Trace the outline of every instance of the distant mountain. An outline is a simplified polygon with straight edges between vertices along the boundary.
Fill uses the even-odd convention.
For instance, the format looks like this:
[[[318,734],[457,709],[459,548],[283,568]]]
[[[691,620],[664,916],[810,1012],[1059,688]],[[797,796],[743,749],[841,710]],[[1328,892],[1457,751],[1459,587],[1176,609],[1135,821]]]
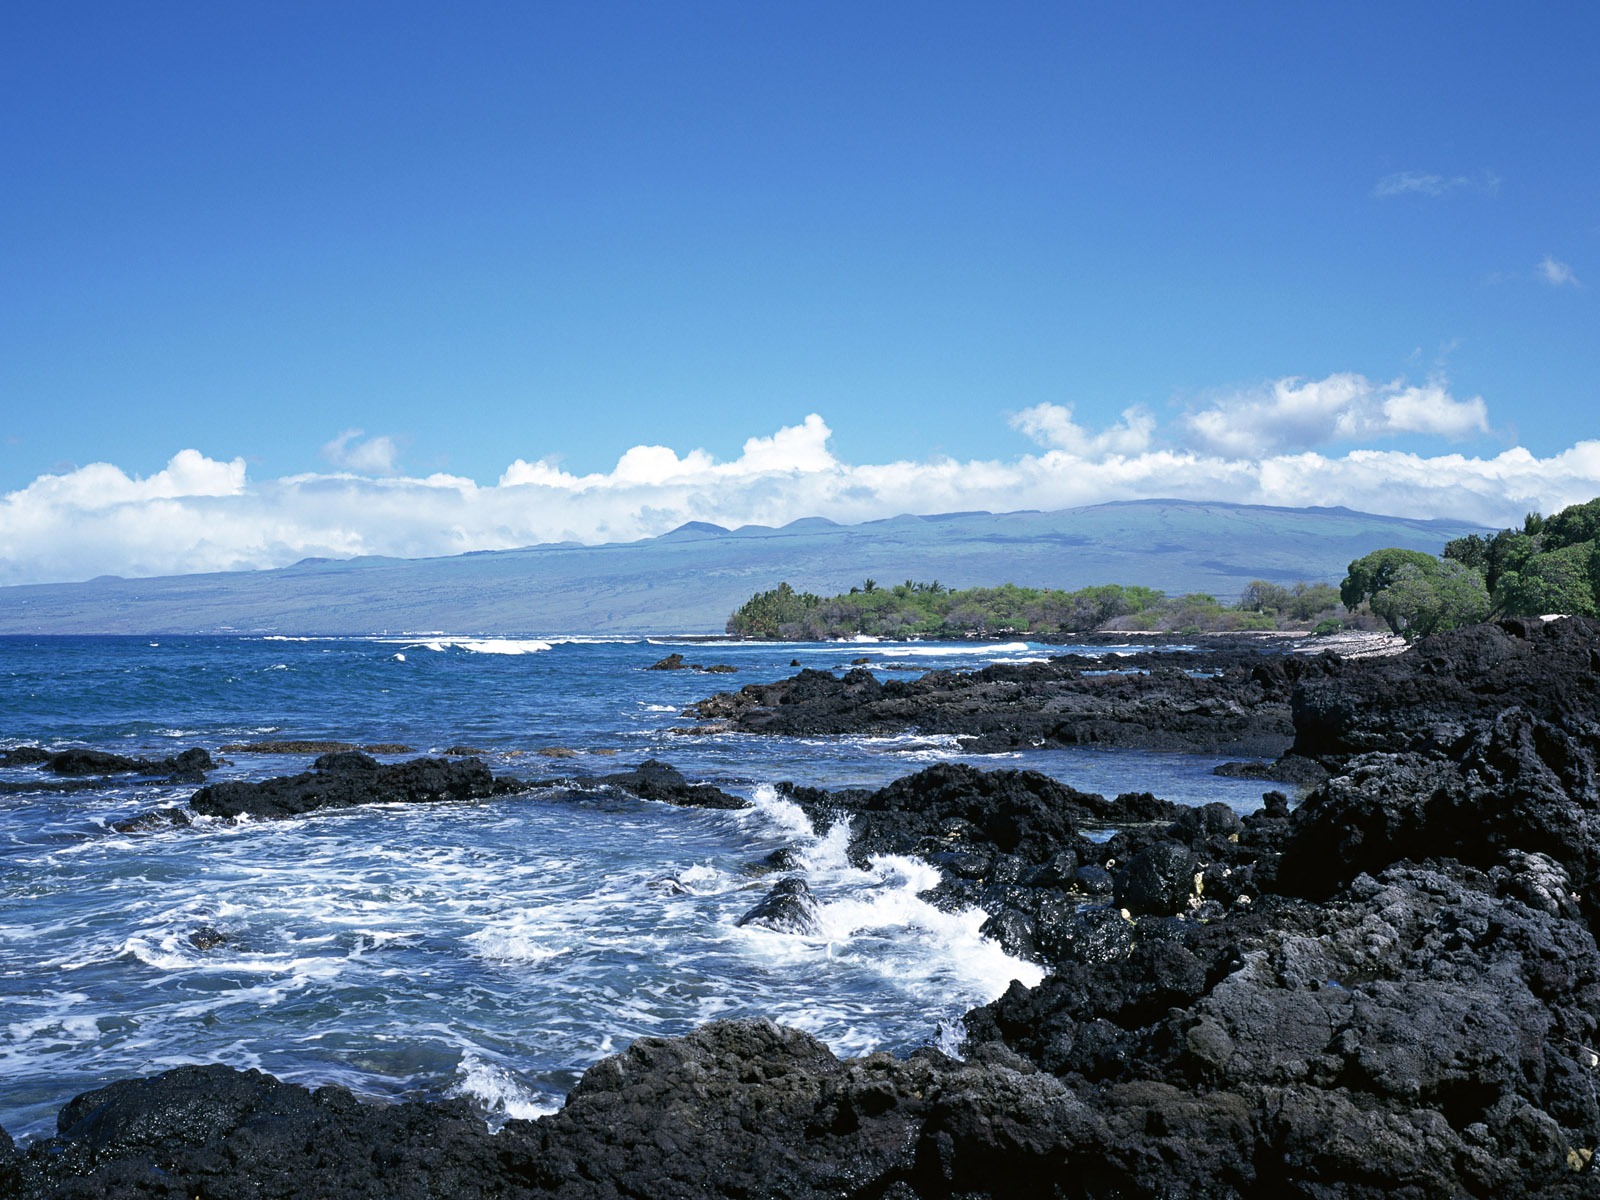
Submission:
[[[833,595],[871,576],[887,586],[910,578],[961,587],[1001,584],[1069,588],[1112,582],[1158,587],[1173,595],[1200,590],[1230,600],[1251,580],[1339,582],[1351,560],[1382,546],[1401,546],[1436,554],[1448,539],[1484,529],[1462,522],[1408,520],[1333,508],[1296,509],[1166,500],[1113,503],[1054,512],[958,513],[893,518],[846,526],[812,517],[781,527],[747,526],[734,530],[694,521],[661,536],[632,543],[586,546],[568,543],[430,559],[308,559],[282,569],[0,588],[0,633],[259,633],[348,634],[431,631],[540,634],[720,632],[729,613],[752,594],[786,580],[800,589]]]

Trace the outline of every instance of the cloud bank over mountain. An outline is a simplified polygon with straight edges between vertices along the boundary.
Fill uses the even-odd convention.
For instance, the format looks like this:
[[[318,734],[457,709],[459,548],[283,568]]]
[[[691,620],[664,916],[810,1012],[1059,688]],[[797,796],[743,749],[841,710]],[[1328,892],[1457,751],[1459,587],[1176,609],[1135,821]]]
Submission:
[[[657,535],[687,521],[775,525],[814,515],[850,524],[906,512],[1048,510],[1119,500],[1160,497],[1288,506],[1336,505],[1385,514],[1509,524],[1533,508],[1547,512],[1600,494],[1600,441],[1590,439],[1543,459],[1518,446],[1487,455],[1383,446],[1388,439],[1482,442],[1492,429],[1484,399],[1452,397],[1444,380],[1378,382],[1346,372],[1318,380],[1288,378],[1211,398],[1165,421],[1136,406],[1103,430],[1082,426],[1069,405],[1040,404],[1011,415],[1011,426],[1035,445],[1008,460],[941,458],[861,464],[842,462],[829,448],[831,431],[821,415],[746,441],[738,458],[721,462],[702,450],[643,444],[627,449],[609,473],[570,474],[555,459],[513,460],[493,485],[449,474],[407,475],[399,459],[403,437],[346,430],[323,447],[337,472],[252,480],[244,460],[217,461],[192,448],[178,451],[164,469],[141,479],[105,462],[44,476],[0,499],[0,584],[283,566],[309,556],[434,556],[558,541],[615,542]]]

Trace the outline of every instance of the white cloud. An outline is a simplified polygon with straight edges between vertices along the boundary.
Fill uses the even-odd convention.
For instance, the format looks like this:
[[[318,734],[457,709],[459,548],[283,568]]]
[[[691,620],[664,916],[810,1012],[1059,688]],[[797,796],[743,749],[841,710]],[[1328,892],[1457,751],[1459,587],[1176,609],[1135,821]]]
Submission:
[[[740,459],[719,465],[703,450],[693,450],[681,458],[669,447],[646,445],[633,447],[624,453],[611,473],[576,476],[563,472],[550,458],[531,463],[518,459],[500,476],[500,486],[532,484],[582,491],[649,485],[663,485],[695,478],[747,478],[772,473],[785,474],[829,470],[837,465],[826,445],[831,432],[819,414],[809,414],[800,426],[784,427],[770,437],[751,437],[745,441]]]
[[[1582,286],[1569,264],[1555,259],[1547,254],[1540,262],[1537,268],[1542,279],[1551,285],[1556,287],[1567,286],[1580,287]]]
[[[1447,176],[1434,173],[1411,171],[1394,172],[1381,178],[1374,186],[1372,196],[1382,199],[1406,195],[1440,196],[1457,190],[1468,189],[1493,196],[1498,194],[1501,183],[1500,177],[1487,169],[1475,175],[1463,175]]]
[[[8,503],[19,498],[58,510],[86,512],[169,498],[237,495],[245,489],[246,469],[243,458],[226,463],[207,458],[194,449],[185,449],[174,456],[163,470],[144,478],[134,478],[110,463],[94,463],[62,474],[41,476],[26,488],[6,498]]]
[[[1071,406],[1043,403],[1015,413],[1010,419],[1011,426],[1042,446],[1066,451],[1082,458],[1100,459],[1113,455],[1139,454],[1149,447],[1156,425],[1154,416],[1141,408],[1131,407],[1123,411],[1120,422],[1096,434],[1092,434],[1075,422]]]
[[[449,475],[368,477],[348,472],[251,481],[242,460],[218,461],[186,449],[158,473],[138,479],[107,463],[44,477],[0,499],[0,584],[79,579],[104,573],[143,575],[278,566],[309,556],[441,555],[554,541],[611,542],[656,535],[687,521],[776,525],[810,515],[852,523],[912,511],[1048,509],[1157,496],[1274,505],[1342,505],[1369,511],[1509,524],[1531,508],[1547,512],[1600,495],[1600,441],[1586,441],[1542,460],[1519,446],[1488,457],[1361,448],[1327,454],[1324,442],[1401,433],[1459,438],[1488,429],[1482,399],[1455,400],[1441,382],[1377,384],[1347,373],[1318,381],[1283,380],[1178,418],[1164,439],[1150,414],[1134,408],[1103,432],[1084,429],[1065,406],[1039,404],[1010,420],[1040,448],[1006,460],[942,458],[852,465],[828,451],[829,428],[819,415],[747,442],[738,458],[721,463],[705,451],[635,446],[608,472],[577,476],[548,461],[515,461],[493,485]]]
[[[322,454],[333,466],[364,474],[391,474],[395,472],[399,449],[393,438],[385,435],[362,440],[365,431],[350,428],[322,446]]]
[[[1332,443],[1361,441],[1411,434],[1424,434],[1458,440],[1489,432],[1487,409],[1481,396],[1459,401],[1451,396],[1442,380],[1432,380],[1420,386],[1397,380],[1380,385],[1356,373],[1339,373],[1320,380],[1280,379],[1262,387],[1221,397],[1202,410],[1190,412],[1181,419],[1185,442],[1198,450],[1234,457],[1254,457],[1303,451]]]

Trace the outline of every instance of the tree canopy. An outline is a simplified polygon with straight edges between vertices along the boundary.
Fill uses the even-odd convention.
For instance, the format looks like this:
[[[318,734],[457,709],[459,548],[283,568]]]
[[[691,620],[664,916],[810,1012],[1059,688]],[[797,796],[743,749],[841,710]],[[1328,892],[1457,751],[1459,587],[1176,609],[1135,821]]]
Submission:
[[[908,581],[886,589],[870,578],[843,594],[827,597],[796,591],[788,582],[752,597],[728,618],[727,632],[740,637],[816,640],[866,636],[892,638],[952,638],[1071,634],[1113,627],[1194,632],[1211,629],[1272,629],[1285,622],[1306,624],[1335,612],[1339,596],[1330,584],[1300,582],[1287,586],[1263,580],[1252,581],[1238,605],[1223,605],[1214,596],[1198,593],[1169,598],[1160,590],[1134,585],[1106,584],[1071,590],[1030,588],[1009,584],[985,588],[951,589],[937,582]]]
[[[1439,561],[1418,552],[1392,548],[1376,551],[1352,562],[1341,589],[1341,600],[1352,610],[1364,602],[1395,631],[1411,637],[1496,616],[1529,616],[1551,614],[1596,615],[1600,610],[1600,502],[1600,498],[1566,508],[1547,518],[1536,512],[1527,514],[1521,529],[1507,528],[1490,535],[1471,535],[1448,542]]]

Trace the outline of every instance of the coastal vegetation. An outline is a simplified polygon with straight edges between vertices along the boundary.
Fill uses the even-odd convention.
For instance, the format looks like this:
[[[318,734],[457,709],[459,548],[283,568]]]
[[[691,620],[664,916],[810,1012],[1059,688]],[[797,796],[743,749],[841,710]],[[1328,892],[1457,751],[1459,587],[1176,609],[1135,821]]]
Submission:
[[[1288,585],[1263,579],[1252,580],[1232,604],[1204,592],[1172,596],[1149,586],[1108,584],[1068,590],[1005,585],[963,589],[910,580],[886,588],[870,577],[844,594],[825,596],[798,590],[786,582],[751,597],[728,618],[726,632],[744,638],[812,640],[861,636],[908,639],[1023,636],[1044,637],[1100,631],[1218,632],[1299,629],[1323,634],[1342,628],[1387,628],[1409,639],[1505,616],[1600,615],[1600,502],[1599,498],[1547,516],[1528,513],[1521,528],[1455,538],[1437,556],[1413,549],[1386,547],[1352,561],[1340,586],[1303,581]]]
[[[962,638],[1029,635],[1048,636],[1112,629],[1186,632],[1309,628],[1328,619],[1338,623],[1339,592],[1328,584],[1300,582],[1287,586],[1260,579],[1248,585],[1237,603],[1225,604],[1206,592],[1170,597],[1158,589],[1134,585],[1106,584],[1073,590],[1021,587],[1010,583],[990,588],[950,589],[938,582],[908,581],[886,588],[869,578],[846,593],[827,597],[795,590],[788,582],[751,597],[729,617],[725,630],[735,636],[760,639],[820,640],[864,636],[894,638]]]
[[[1592,616],[1600,612],[1600,504],[1600,498],[1566,508],[1547,518],[1536,512],[1527,514],[1521,529],[1508,528],[1491,535],[1470,535],[1448,542],[1438,559],[1417,551],[1395,548],[1380,549],[1352,562],[1340,590],[1341,600],[1351,612],[1364,608],[1383,620],[1391,630],[1409,639],[1498,617],[1556,614]]]

